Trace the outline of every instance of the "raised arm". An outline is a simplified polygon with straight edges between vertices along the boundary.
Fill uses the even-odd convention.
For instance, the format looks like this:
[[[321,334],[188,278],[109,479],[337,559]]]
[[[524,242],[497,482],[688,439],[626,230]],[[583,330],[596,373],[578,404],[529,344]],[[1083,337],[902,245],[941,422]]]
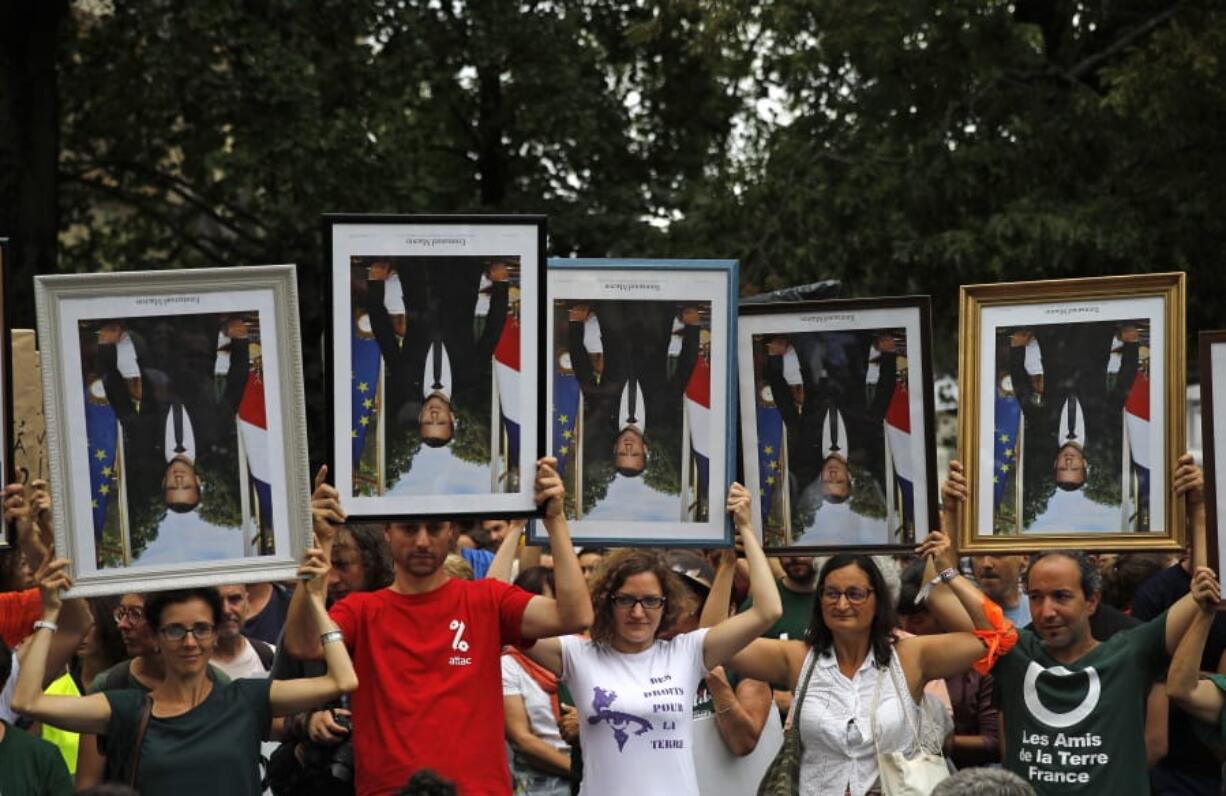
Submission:
[[[48,657],[55,625],[61,610],[60,590],[70,588],[73,583],[67,571],[68,562],[63,559],[45,561],[36,574],[43,608],[41,621],[48,624],[36,629],[22,650],[20,671],[13,695],[11,706],[14,711],[59,728],[73,732],[99,734],[105,732],[111,717],[110,703],[104,695],[76,696],[50,695],[43,693]]]
[[[755,749],[774,703],[772,691],[769,685],[762,681],[746,678],[739,681],[735,688],[729,683],[724,668],[720,666],[711,670],[705,679],[712,696],[717,729],[727,749],[736,756],[746,756]]]
[[[327,576],[329,569],[329,559],[322,549],[314,548],[306,552],[303,563],[298,572],[300,580],[296,592],[305,594],[304,602],[314,622],[316,635],[320,637],[327,669],[324,675],[316,677],[273,681],[270,686],[269,698],[271,711],[274,716],[284,716],[321,705],[341,695],[356,690],[358,682],[351,659],[339,630],[329,617],[325,605]]]
[[[1189,595],[1198,607],[1187,631],[1176,647],[1169,667],[1166,684],[1168,697],[1202,721],[1216,724],[1224,705],[1222,692],[1211,682],[1200,678],[1201,661],[1220,597],[1220,588],[1211,570],[1205,567],[1197,567]]]
[[[704,661],[706,668],[710,669],[726,662],[740,650],[771,627],[782,615],[782,602],[767,560],[752,527],[749,492],[740,483],[733,483],[728,490],[727,510],[733,517],[736,528],[745,550],[750,569],[750,591],[753,605],[747,610],[724,620],[710,629],[704,640]]]
[[[556,470],[556,458],[546,457],[538,461],[535,488],[536,503],[545,505],[543,524],[550,538],[550,548],[554,559],[555,595],[553,599],[538,595],[531,600],[523,614],[521,633],[524,639],[538,639],[580,632],[592,624],[594,617],[590,595],[569,532],[568,524],[563,510],[564,488],[562,479]]]
[[[487,571],[485,577],[508,583],[513,581],[512,574],[513,564],[516,558],[526,523],[522,520],[512,520]]]
[[[310,597],[300,583],[292,597],[283,631],[282,642],[290,655],[301,660],[319,660],[325,656],[320,644],[317,621],[309,604]],[[344,523],[346,516],[339,503],[339,494],[334,487],[326,483],[327,468],[325,464],[317,473],[311,504],[312,518],[316,544],[326,560],[330,561],[331,550],[336,534],[336,526]]]
[[[1185,502],[1191,542],[1192,565],[1199,568],[1206,563],[1206,537],[1203,472],[1197,467],[1191,454],[1186,452],[1179,458],[1172,480],[1172,488],[1175,501],[1182,498]],[[1172,655],[1191,624],[1198,611],[1194,597],[1189,593],[1172,605],[1167,613],[1165,631],[1167,653]]]
[[[795,687],[808,647],[805,642],[797,640],[769,639],[760,638],[753,641],[733,656],[728,665],[741,676],[764,681],[784,690],[789,690]]]
[[[713,627],[728,618],[730,612],[732,591],[735,579],[736,563],[736,555],[733,549],[721,550],[714,578],[700,617],[700,627]]]

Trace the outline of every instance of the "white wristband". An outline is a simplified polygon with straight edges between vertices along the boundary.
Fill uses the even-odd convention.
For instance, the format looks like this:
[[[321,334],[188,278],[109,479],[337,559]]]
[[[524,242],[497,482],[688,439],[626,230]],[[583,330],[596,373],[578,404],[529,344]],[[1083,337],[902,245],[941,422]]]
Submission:
[[[34,632],[41,629],[47,629],[54,633],[58,631],[58,626],[55,622],[44,620],[38,620],[33,623]]]

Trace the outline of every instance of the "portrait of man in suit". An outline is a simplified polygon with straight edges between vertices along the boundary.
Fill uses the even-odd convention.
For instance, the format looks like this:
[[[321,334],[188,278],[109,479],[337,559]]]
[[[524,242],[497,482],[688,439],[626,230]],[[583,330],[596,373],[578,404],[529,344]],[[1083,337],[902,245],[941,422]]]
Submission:
[[[96,560],[100,567],[254,556],[273,529],[273,513],[256,483],[267,471],[255,464],[267,458],[263,428],[252,425],[255,418],[264,418],[262,368],[258,311],[224,313],[188,312],[172,315],[99,318],[80,322],[81,364],[85,395],[87,446],[90,470]]]
[[[755,335],[761,398],[774,407],[786,433],[787,455],[779,471],[787,500],[779,499],[767,518],[791,528],[793,543],[811,545],[846,543],[882,544],[890,541],[887,490],[895,489],[893,467],[887,468],[886,437],[883,422],[900,380],[899,360],[905,353],[905,333],[901,330],[830,331]],[[902,525],[909,506],[895,512],[894,525]]]
[[[508,268],[505,262],[456,257],[450,258],[418,258],[421,262],[406,262],[407,258],[374,261],[369,268],[366,307],[386,370],[389,415],[402,424],[415,420],[422,442],[432,448],[450,444],[455,435],[456,413],[453,406],[476,399],[484,380],[488,381],[493,350],[506,317],[508,302]],[[402,340],[396,334],[387,308],[385,286],[394,269],[404,293],[405,327]],[[483,278],[490,282],[490,304],[485,323],[478,334],[474,328],[474,314]]]
[[[694,367],[699,351],[699,309],[692,306],[677,308],[674,302],[605,300],[589,303],[574,302],[568,310],[569,328],[568,341],[575,372],[588,405],[584,415],[592,419],[587,427],[595,454],[609,450],[617,473],[627,477],[640,476],[647,468],[650,437],[680,430],[681,396]],[[603,358],[603,372],[595,372],[585,338],[585,324],[593,314],[599,323]],[[670,345],[676,330],[682,343],[675,361],[670,362]]]
[[[124,427],[125,439],[133,472],[161,469],[159,482],[166,508],[178,514],[193,511],[202,501],[203,485],[198,470],[198,459],[210,456],[220,446],[232,445],[236,415],[249,370],[247,328],[242,318],[223,318],[210,314],[172,318],[134,319],[105,323],[98,332],[98,360],[107,399]],[[220,335],[229,352],[224,386],[219,395],[213,383]]]
[[[513,479],[496,475],[518,467],[518,461],[510,462],[512,443],[503,441],[499,450],[491,450],[491,431],[498,431],[502,395],[495,396],[493,384],[495,352],[509,325],[518,327],[511,301],[518,288],[518,258],[491,256],[415,256],[355,257],[351,263],[352,301],[358,334],[366,334],[379,353],[374,370],[362,379],[368,385],[379,383],[378,394],[355,395],[355,402],[370,401],[367,423],[355,453],[355,465],[365,480],[354,489],[369,489],[380,495],[421,494],[466,494],[509,490]]]
[[[1024,420],[1022,439],[1023,530],[1041,530],[1080,521],[1087,526],[1077,530],[1125,530],[1119,510],[1127,484],[1120,484],[1122,463],[1121,456],[1131,456],[1131,449],[1124,451],[1125,404],[1134,388],[1145,389],[1149,381],[1137,377],[1142,373],[1143,321],[1084,321],[1008,328],[1000,331],[1002,354],[997,375],[1004,392],[1013,394]]]
[[[556,356],[564,355],[582,396],[581,433],[577,427],[573,470],[582,486],[578,513],[590,519],[660,521],[682,517],[682,494],[687,488],[696,506],[707,490],[703,472],[694,466],[684,469],[684,447],[693,443],[686,435],[686,392],[701,357],[711,356],[703,333],[710,328],[710,301],[689,302],[660,299],[560,299],[554,302]]]

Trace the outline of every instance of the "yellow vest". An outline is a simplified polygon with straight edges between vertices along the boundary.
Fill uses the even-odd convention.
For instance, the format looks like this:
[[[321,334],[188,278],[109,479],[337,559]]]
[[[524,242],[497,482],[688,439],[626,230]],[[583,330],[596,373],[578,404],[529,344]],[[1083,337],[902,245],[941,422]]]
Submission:
[[[77,763],[80,737],[78,733],[61,730],[44,723],[41,732],[41,737],[58,748],[67,766],[69,773],[75,775]],[[80,692],[71,676],[65,673],[50,684],[44,693],[51,695],[81,696]]]

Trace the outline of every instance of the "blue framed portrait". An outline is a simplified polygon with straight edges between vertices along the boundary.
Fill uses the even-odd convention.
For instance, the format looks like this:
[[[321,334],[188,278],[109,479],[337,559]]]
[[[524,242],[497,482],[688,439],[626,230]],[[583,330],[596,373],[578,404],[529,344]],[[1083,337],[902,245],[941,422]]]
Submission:
[[[549,360],[544,399],[548,410],[547,451],[556,458],[567,487],[566,509],[575,541],[580,545],[717,546],[731,544],[733,532],[725,511],[727,489],[735,474],[737,397],[734,385],[738,267],[736,260],[554,259],[548,261],[546,344]],[[534,523],[530,541],[544,541]]]

